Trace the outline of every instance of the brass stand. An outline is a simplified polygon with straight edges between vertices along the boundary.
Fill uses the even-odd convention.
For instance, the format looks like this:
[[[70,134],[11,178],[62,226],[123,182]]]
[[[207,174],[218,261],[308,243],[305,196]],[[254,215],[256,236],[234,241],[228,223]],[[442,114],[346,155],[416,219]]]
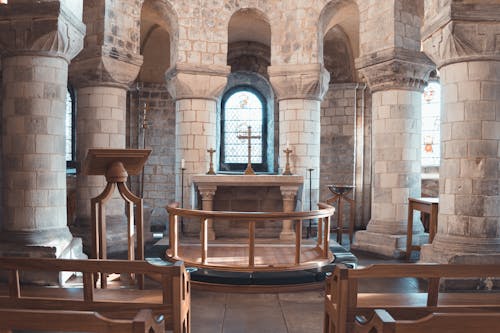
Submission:
[[[117,186],[119,193],[126,203],[127,207],[126,212],[128,224],[127,226],[128,248],[128,260],[144,260],[143,211],[143,199],[134,195],[127,187],[126,182],[129,174],[134,175],[138,175],[141,171],[146,160],[151,152],[151,149],[89,149],[85,162],[85,173],[88,175],[105,175],[107,181],[107,185],[101,194],[91,200],[92,230],[92,238],[93,244],[91,257],[95,259],[107,259],[107,254],[105,204],[111,197]],[[102,289],[107,287],[107,274],[102,273],[100,281]],[[144,277],[141,275],[137,277],[137,282],[140,288],[144,288]],[[134,211],[134,204],[136,208],[134,216],[132,215]],[[135,245],[137,248],[137,256],[135,253]]]
[[[206,151],[210,154],[210,160],[209,169],[207,173],[209,175],[214,175],[216,174],[213,167],[213,153],[217,151],[212,148],[211,148]]]
[[[287,148],[283,151],[286,155],[286,164],[285,169],[283,173],[283,175],[292,175],[290,168],[289,160],[289,156],[292,151],[291,149]]]

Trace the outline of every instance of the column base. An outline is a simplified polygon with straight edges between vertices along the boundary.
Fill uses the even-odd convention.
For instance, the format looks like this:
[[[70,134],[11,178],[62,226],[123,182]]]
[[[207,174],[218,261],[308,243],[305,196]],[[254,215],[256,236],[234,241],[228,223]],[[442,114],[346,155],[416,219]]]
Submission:
[[[278,239],[287,241],[292,240],[294,241],[296,237],[296,236],[295,232],[291,231],[281,231]]]
[[[108,259],[125,259],[127,255],[128,247],[127,221],[126,216],[116,215],[112,216],[106,216],[106,231],[107,253]],[[92,222],[89,217],[79,217],[76,221],[70,228],[73,234],[83,239],[83,246],[85,253],[90,255],[92,252],[92,247],[91,226]],[[145,238],[146,240],[146,233]]]
[[[500,253],[470,253],[447,251],[442,251],[442,249],[436,249],[435,243],[422,246],[420,263],[456,264],[485,264],[500,265]],[[489,291],[495,289],[500,289],[500,279],[488,277],[473,279],[447,279],[441,281],[441,289],[448,291],[461,290],[480,290]]]
[[[72,237],[67,228],[51,231],[49,232],[35,232],[31,233],[25,232],[15,232],[3,231],[1,235],[0,252],[0,256],[13,257],[45,258],[66,259],[87,259],[87,256],[83,253],[82,239]],[[23,272],[23,279],[24,282],[46,285],[46,284],[55,285],[61,284],[68,280],[73,274],[72,272],[45,272],[41,273],[27,272]],[[37,235],[40,239],[35,242],[22,242],[30,239],[36,239]],[[45,239],[46,234],[51,234],[54,236],[49,240]]]
[[[405,257],[406,251],[406,235],[402,234],[391,234],[379,233],[368,231],[357,231],[355,235],[353,243],[350,248],[353,250],[359,250],[382,255],[387,257],[400,259]],[[421,245],[428,242],[428,234],[426,233],[413,234],[413,245]]]

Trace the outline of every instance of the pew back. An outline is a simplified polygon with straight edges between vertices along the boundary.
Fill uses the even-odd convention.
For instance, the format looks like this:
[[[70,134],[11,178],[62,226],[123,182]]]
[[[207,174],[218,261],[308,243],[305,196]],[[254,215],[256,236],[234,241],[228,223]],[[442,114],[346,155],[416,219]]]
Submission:
[[[376,309],[373,316],[369,321],[363,322],[357,320],[354,326],[353,333],[419,333],[423,332],[428,333],[460,333],[483,332],[495,332],[500,326],[500,312],[493,312],[481,311],[466,313],[432,313],[422,318],[414,320],[395,320],[386,310],[380,309]]]
[[[332,276],[327,282],[327,290],[325,300],[325,313],[324,332],[346,333],[357,315],[369,316],[374,309],[381,308],[387,310],[399,319],[415,319],[415,316],[422,316],[434,312],[467,312],[471,309],[494,309],[500,312],[500,293],[492,292],[462,292],[458,293],[440,292],[440,284],[443,279],[451,279],[455,278],[464,279],[500,277],[500,265],[410,264],[379,264],[360,269],[349,269],[343,265],[338,265],[335,269]],[[413,278],[426,280],[421,285],[423,290],[416,292],[390,293],[376,291],[372,292],[359,292],[358,288],[361,280]]]
[[[167,329],[173,329],[174,333],[184,333],[190,331],[190,280],[182,262],[177,263],[172,266],[162,266],[152,265],[144,261],[108,260],[98,260],[92,259],[82,260],[28,258],[0,258],[0,271],[6,271],[9,277],[7,289],[0,293],[0,308],[54,310],[95,311],[114,319],[133,318],[140,309],[151,309],[155,315],[164,315]],[[111,286],[105,289],[97,287],[96,276],[102,276],[115,273],[142,275],[154,275],[159,284],[157,288],[140,289],[135,286],[126,286],[120,285],[115,288]],[[80,284],[48,288],[22,283],[24,274],[38,275],[50,272],[55,273],[70,272],[80,272],[83,280]]]
[[[6,333],[15,330],[23,330],[58,331],[98,333],[165,333],[165,327],[162,317],[155,319],[151,310],[140,310],[138,314],[131,320],[122,320],[110,319],[103,316],[96,312],[81,311],[49,310],[0,309],[0,333]]]

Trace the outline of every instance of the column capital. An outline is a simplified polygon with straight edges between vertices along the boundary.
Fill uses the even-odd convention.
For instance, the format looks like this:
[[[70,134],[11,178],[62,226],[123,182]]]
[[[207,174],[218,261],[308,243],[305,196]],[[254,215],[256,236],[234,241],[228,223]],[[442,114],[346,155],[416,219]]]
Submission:
[[[293,99],[308,99],[321,101],[328,89],[328,85],[330,76],[323,64],[316,63],[316,64],[279,65],[268,66],[268,71],[271,83],[277,95],[278,100]]]
[[[213,200],[213,198],[216,192],[217,188],[217,186],[215,185],[198,185],[198,190],[202,198],[202,200]]]
[[[69,73],[69,80],[73,86],[77,87],[106,86],[112,86],[126,88],[136,79],[142,64],[142,56],[137,54],[124,59],[123,57],[113,56],[110,52],[106,51],[107,47],[102,47],[102,54],[89,58],[82,58],[78,57],[71,63]]]
[[[32,0],[20,2],[13,2],[6,5],[0,6],[0,44],[2,48],[1,53],[5,56],[25,54],[32,55],[58,57],[64,58],[69,63],[82,49],[86,28],[82,21],[59,1],[43,2]]]
[[[227,78],[230,73],[230,67],[226,66],[210,65],[212,66],[191,64],[185,63],[178,63],[166,72],[165,76],[167,83],[167,89],[171,95],[175,100],[186,99],[202,99],[217,100],[227,83]]]
[[[294,200],[298,190],[298,186],[280,186],[280,190],[283,198],[283,200]]]
[[[494,4],[484,0],[484,4],[476,3],[472,4],[453,2],[444,7],[428,6],[425,13],[425,24],[422,30],[422,43],[424,52],[436,63],[439,68],[445,65],[458,62],[477,60],[489,60],[500,61],[500,3]]]
[[[355,60],[356,67],[365,78],[372,92],[376,91],[398,89],[417,91],[423,91],[427,83],[430,72],[435,68],[434,64],[424,53],[400,48],[390,48],[359,57]]]

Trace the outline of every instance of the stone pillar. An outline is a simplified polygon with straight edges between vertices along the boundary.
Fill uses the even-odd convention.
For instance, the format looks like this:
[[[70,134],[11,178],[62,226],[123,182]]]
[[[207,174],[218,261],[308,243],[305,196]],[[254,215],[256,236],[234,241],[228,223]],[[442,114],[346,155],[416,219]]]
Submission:
[[[426,262],[451,263],[500,263],[500,104],[500,15],[500,4],[494,4],[490,1],[480,1],[474,5],[456,4],[448,8],[430,7],[426,8],[426,25],[423,31],[423,39],[424,51],[437,63],[441,76],[442,93],[441,142],[442,150],[439,183],[439,210],[437,234],[432,244],[424,245],[421,252],[421,261]],[[451,17],[474,17],[474,20],[445,20],[439,12],[451,12]]]
[[[73,238],[67,226],[66,204],[65,120],[68,62],[82,49],[85,26],[59,2],[48,3],[10,3],[0,15],[0,41],[5,47],[2,62],[3,81],[2,86],[2,124],[2,162],[3,170],[2,231],[0,235],[0,255],[64,258],[83,258],[81,239]]]
[[[421,191],[421,146],[421,94],[426,83],[426,78],[432,68],[432,63],[421,52],[415,52],[412,56],[413,62],[409,62],[406,54],[400,54],[395,50],[396,56],[389,61],[379,62],[377,58],[367,56],[358,60],[358,67],[367,79],[372,92],[372,127],[373,139],[372,162],[373,168],[371,218],[366,230],[357,232],[351,248],[373,252],[391,257],[402,257],[405,253],[408,206],[408,197],[421,197]],[[413,231],[414,244],[421,244],[428,239],[418,218],[414,220]]]
[[[308,64],[303,65],[272,66],[268,67],[268,71],[271,83],[277,95],[279,102],[279,172],[282,173],[285,168],[286,158],[284,151],[288,142],[292,152],[290,156],[290,167],[293,174],[304,176],[304,179],[308,179],[309,175],[306,170],[310,168],[315,169],[312,173],[312,206],[314,210],[319,199],[320,138],[320,103],[328,88],[329,74],[321,64]],[[309,209],[309,184],[307,180],[303,185],[302,197],[297,199],[301,202],[299,209]]]
[[[185,160],[185,180],[186,188],[191,188],[192,176],[196,174],[206,174],[209,168],[209,154],[206,149],[216,148],[216,117],[218,99],[225,86],[230,69],[228,66],[213,66],[209,67],[180,63],[167,72],[166,77],[168,89],[171,95],[175,99],[176,115],[176,124],[175,131],[176,137],[175,148],[176,201],[180,202],[181,190],[180,172],[181,168],[181,161]],[[184,191],[184,201],[186,208],[198,208],[192,207],[195,200],[191,200],[191,191]]]
[[[295,198],[297,193],[298,187],[294,186],[281,186],[280,189],[282,195],[283,205],[283,212],[293,212],[295,208]],[[279,236],[280,240],[295,240],[295,231],[293,228],[293,221],[289,220],[283,220],[282,229]]]
[[[83,12],[84,22],[93,29],[85,36],[86,47],[70,65],[70,78],[77,95],[77,119],[76,140],[77,160],[82,167],[89,148],[126,148],[126,97],[128,88],[138,75],[143,58],[139,53],[139,37],[126,32],[136,29],[140,21],[140,10],[142,1],[137,1],[132,5],[127,2],[108,3],[103,0],[85,2]],[[71,230],[83,238],[86,250],[90,249],[91,243],[90,227],[92,222],[90,200],[100,194],[106,186],[105,176],[87,176],[80,170],[77,176],[77,218]],[[128,242],[127,237],[127,225],[124,202],[116,190],[111,200],[106,203],[106,213],[108,250],[109,254],[126,251]],[[107,18],[103,29],[98,29],[105,19],[101,13],[115,14]],[[128,41],[128,47],[118,41]]]
[[[199,190],[202,202],[202,210],[211,211],[213,210],[213,201],[215,193],[217,189],[217,186],[198,186],[198,190]],[[209,219],[207,222],[207,240],[215,240],[215,234],[213,226],[213,220]],[[200,240],[201,238],[201,229],[200,231]]]

